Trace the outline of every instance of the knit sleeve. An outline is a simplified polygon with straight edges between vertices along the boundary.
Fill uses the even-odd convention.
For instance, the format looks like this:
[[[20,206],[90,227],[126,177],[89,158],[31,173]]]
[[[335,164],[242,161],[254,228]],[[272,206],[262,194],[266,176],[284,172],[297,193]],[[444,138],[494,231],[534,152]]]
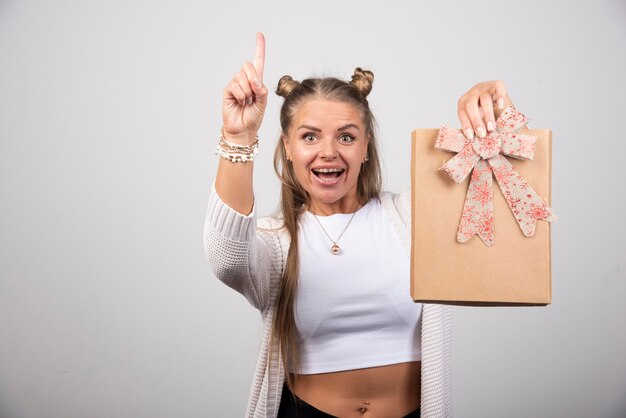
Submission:
[[[397,194],[394,198],[394,202],[397,209],[406,227],[411,230],[411,190],[406,190]]]
[[[436,304],[422,303],[422,323],[421,336],[422,352],[421,381],[421,416],[425,418],[443,417],[448,418],[453,416],[451,361],[451,350],[452,338],[451,333],[452,311],[450,306]],[[411,231],[411,211],[412,199],[411,190],[406,190],[394,196],[394,202],[399,214],[408,230]]]
[[[260,310],[264,307],[269,297],[271,258],[271,245],[256,234],[256,220],[255,207],[250,215],[242,215],[228,206],[221,200],[213,186],[211,192],[204,227],[204,249],[216,277],[228,286],[245,296],[252,306]]]

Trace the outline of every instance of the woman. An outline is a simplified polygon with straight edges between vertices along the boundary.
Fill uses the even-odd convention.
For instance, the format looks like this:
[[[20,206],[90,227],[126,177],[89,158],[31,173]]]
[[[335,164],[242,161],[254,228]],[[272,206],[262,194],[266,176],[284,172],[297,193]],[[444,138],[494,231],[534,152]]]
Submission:
[[[280,214],[256,221],[252,183],[254,158],[258,145],[257,133],[264,114],[269,90],[263,85],[264,36],[257,33],[257,46],[253,63],[246,62],[224,91],[222,136],[216,152],[221,156],[205,224],[205,248],[217,278],[244,295],[263,315],[264,334],[248,406],[247,417],[388,417],[452,416],[449,374],[449,310],[441,305],[413,303],[409,297],[410,195],[381,192],[381,180],[373,118],[366,98],[372,87],[373,73],[357,68],[350,82],[330,78],[295,81],[287,75],[280,80],[276,93],[284,98],[281,114],[282,135],[275,152],[275,168],[282,182]],[[482,136],[495,127],[496,114],[510,103],[502,82],[480,82],[459,99],[459,117],[467,137]]]

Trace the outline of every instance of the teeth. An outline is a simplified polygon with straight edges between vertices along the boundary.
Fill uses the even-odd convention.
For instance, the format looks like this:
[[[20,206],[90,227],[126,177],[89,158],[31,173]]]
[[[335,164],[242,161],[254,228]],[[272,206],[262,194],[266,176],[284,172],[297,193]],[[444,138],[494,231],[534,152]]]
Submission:
[[[312,170],[321,173],[334,173],[343,171],[343,169],[337,168],[321,168],[320,169],[316,169]]]

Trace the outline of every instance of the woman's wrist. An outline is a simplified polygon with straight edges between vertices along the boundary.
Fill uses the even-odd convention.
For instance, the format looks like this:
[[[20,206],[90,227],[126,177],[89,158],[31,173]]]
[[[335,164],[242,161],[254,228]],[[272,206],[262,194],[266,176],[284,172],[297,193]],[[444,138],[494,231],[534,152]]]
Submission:
[[[258,137],[256,132],[251,131],[247,131],[235,134],[229,132],[222,128],[222,135],[225,140],[232,143],[239,145],[247,146],[251,146],[257,141]]]

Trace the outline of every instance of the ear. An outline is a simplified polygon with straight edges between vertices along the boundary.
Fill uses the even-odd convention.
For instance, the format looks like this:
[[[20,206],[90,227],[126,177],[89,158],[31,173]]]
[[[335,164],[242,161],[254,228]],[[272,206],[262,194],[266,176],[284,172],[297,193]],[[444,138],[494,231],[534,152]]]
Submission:
[[[289,150],[289,141],[288,136],[283,133],[280,138],[283,144],[284,150],[287,160],[291,161],[291,156]]]
[[[365,154],[363,158],[363,161],[367,161],[369,160],[368,155],[369,144],[370,142],[371,136],[369,133],[366,137]]]

